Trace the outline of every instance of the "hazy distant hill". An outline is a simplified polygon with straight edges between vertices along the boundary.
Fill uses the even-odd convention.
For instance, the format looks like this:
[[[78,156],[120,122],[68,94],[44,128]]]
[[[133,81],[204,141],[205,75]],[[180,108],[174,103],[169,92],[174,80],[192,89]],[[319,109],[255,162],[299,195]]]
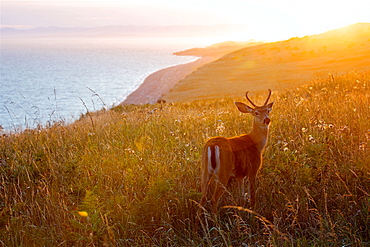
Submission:
[[[41,27],[27,30],[23,30],[11,28],[1,28],[0,30],[2,38],[19,38],[26,37],[24,38],[37,37],[35,38],[44,37],[89,37],[180,37],[187,36],[185,37],[200,36],[210,36],[227,35],[247,28],[243,25],[217,25],[207,26],[197,25],[163,26],[138,26],[129,25],[125,26],[108,26],[88,28],[79,28],[81,27],[73,28],[49,27]]]
[[[162,97],[168,101],[189,101],[198,99],[215,98],[226,96],[241,97],[247,90],[254,91],[264,91],[269,88],[276,90],[294,87],[303,84],[312,78],[330,73],[335,75],[351,71],[357,71],[370,70],[370,23],[360,23],[319,34],[298,38],[294,38],[284,41],[263,44],[247,47],[228,54],[213,62],[199,68],[180,82],[167,94]]]
[[[215,44],[202,48],[194,48],[183,51],[173,53],[176,55],[183,56],[187,56],[216,57],[220,57],[231,52],[250,46],[258,45],[259,44],[263,44],[263,42],[259,42],[252,40],[243,42],[239,41],[228,41]]]

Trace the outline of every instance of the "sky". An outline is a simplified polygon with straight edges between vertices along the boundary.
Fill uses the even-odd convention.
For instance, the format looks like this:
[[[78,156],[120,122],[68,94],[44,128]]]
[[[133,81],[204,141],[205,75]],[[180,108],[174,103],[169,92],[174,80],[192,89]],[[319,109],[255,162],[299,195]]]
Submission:
[[[205,25],[228,24],[240,24],[245,25],[245,29],[234,34],[233,40],[246,40],[250,39],[263,40],[280,40],[300,36],[315,34],[361,22],[370,22],[370,0],[345,0],[341,1],[335,0],[306,0],[302,1],[296,0],[132,0],[100,1],[83,0],[77,1],[56,1],[52,0],[42,1],[1,1],[1,27],[26,28],[55,26],[60,27],[90,27],[116,25]]]

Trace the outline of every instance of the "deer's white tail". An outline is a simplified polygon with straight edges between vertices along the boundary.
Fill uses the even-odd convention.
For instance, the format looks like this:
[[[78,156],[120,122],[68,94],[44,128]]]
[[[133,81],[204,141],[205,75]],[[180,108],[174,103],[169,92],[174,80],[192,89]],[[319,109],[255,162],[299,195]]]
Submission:
[[[220,166],[220,150],[219,146],[215,145],[216,146],[208,146],[207,152],[208,164],[208,173],[211,174],[217,174],[219,170]]]

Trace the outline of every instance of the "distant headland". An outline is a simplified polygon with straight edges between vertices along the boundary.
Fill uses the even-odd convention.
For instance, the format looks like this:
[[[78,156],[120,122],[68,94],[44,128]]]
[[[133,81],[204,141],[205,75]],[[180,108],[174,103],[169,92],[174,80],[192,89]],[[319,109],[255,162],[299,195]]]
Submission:
[[[340,74],[352,71],[362,71],[369,70],[370,60],[370,23],[359,23],[319,34],[302,37],[294,37],[288,40],[266,43],[252,41],[248,42],[224,42],[204,48],[196,48],[175,53],[177,55],[188,55],[202,57],[197,61],[164,69],[153,74],[146,78],[145,82],[122,103],[125,104],[137,104],[154,103],[158,100],[169,102],[176,102],[225,97],[239,97],[245,90],[256,91],[262,91],[268,88],[275,90],[283,90],[297,87],[306,83],[316,77],[331,74]]]

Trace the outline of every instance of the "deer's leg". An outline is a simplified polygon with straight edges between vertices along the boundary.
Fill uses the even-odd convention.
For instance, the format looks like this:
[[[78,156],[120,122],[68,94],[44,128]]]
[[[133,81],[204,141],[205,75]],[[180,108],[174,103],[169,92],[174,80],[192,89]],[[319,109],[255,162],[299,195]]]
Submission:
[[[212,175],[210,174],[205,170],[204,169],[202,176],[201,188],[202,198],[200,204],[203,207],[205,204],[207,200],[207,195],[209,182]]]
[[[246,197],[244,185],[244,179],[245,181],[244,177],[238,177],[237,179],[238,187],[241,198],[240,202],[242,206],[243,205],[244,205],[246,201]]]
[[[213,167],[215,178],[216,186],[211,200],[212,204],[212,209],[213,215],[217,213],[218,204],[220,199],[224,193],[228,183],[229,178],[233,168],[233,154],[228,142],[225,138],[219,138],[217,145],[214,146],[214,167]]]
[[[217,176],[215,190],[211,200],[212,206],[212,213],[215,214],[217,213],[217,209],[218,205],[220,199],[224,193],[225,189],[226,189],[229,178],[229,174],[227,174],[219,173],[219,176]]]
[[[253,207],[254,207],[255,203],[255,187],[256,175],[253,175],[249,177],[249,188],[250,202],[250,206]]]

